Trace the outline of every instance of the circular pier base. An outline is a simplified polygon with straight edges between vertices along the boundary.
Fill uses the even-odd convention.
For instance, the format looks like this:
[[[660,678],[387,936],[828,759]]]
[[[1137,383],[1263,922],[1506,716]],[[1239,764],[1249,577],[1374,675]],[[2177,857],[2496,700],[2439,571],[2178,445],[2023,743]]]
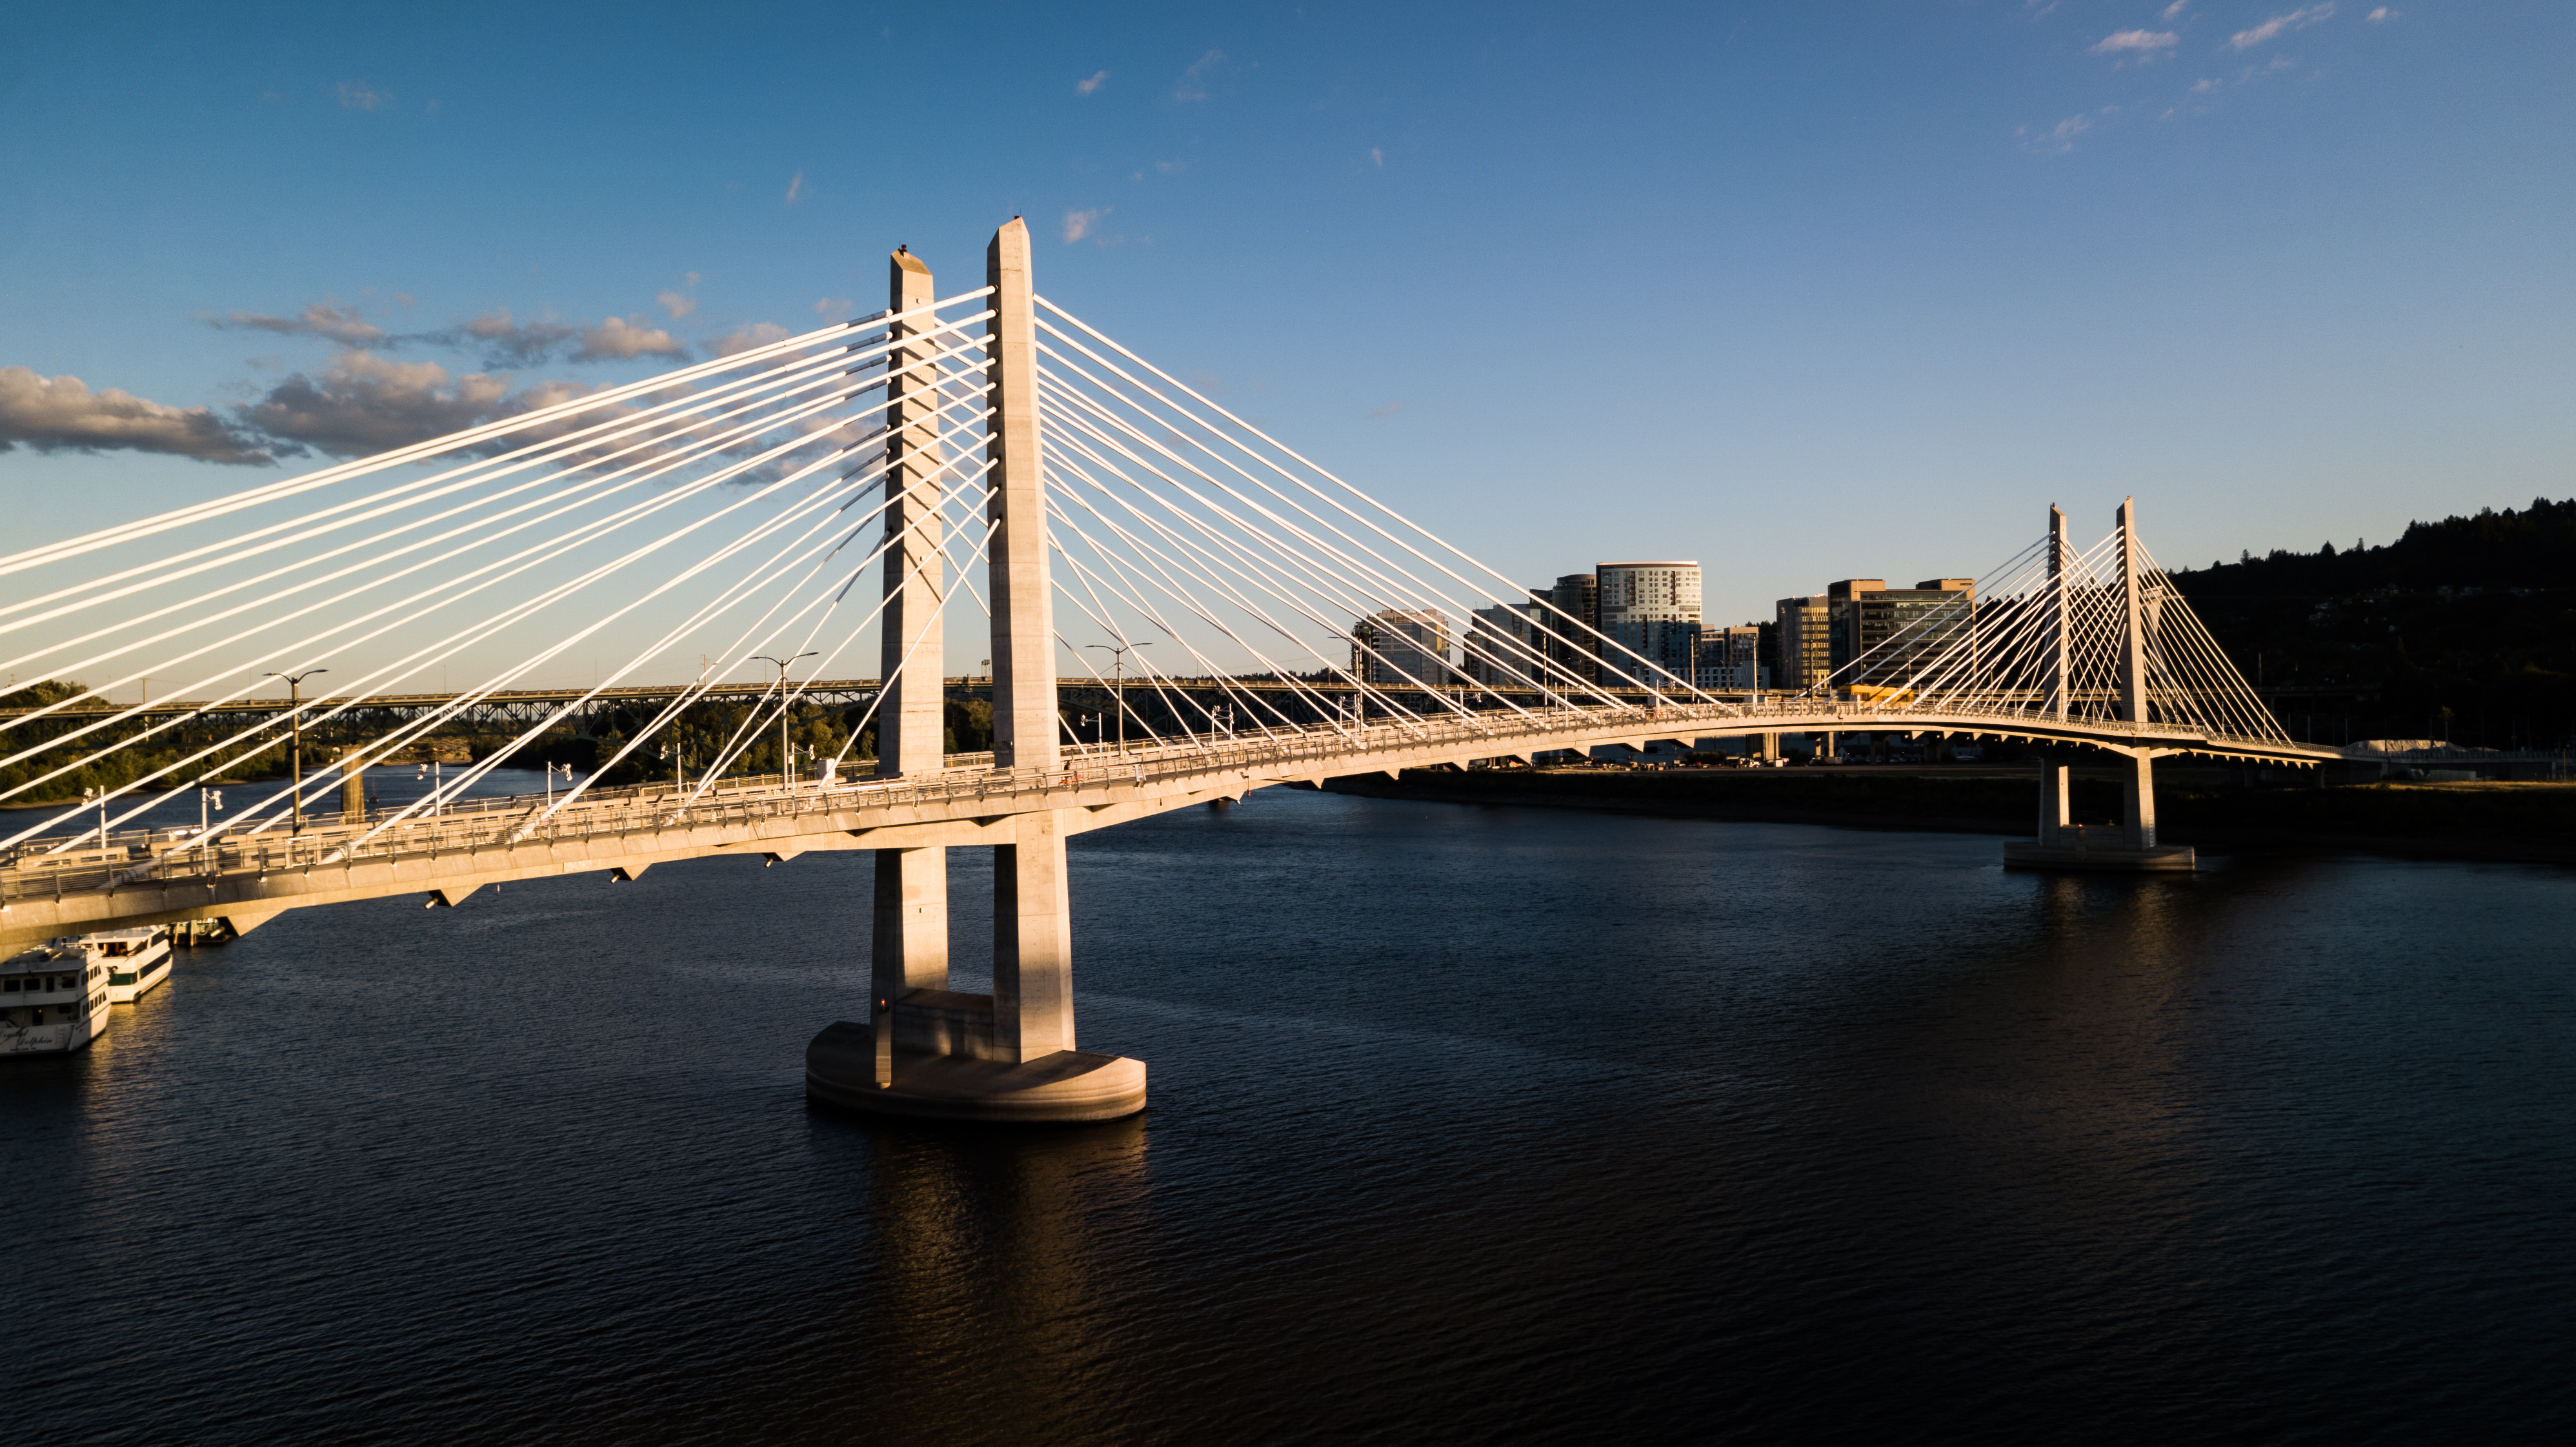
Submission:
[[[1142,1110],[1146,1102],[1146,1066],[1136,1059],[1084,1051],[1061,1051],[1019,1064],[902,1050],[894,1054],[892,1085],[877,1085],[874,1033],[868,1024],[844,1021],[825,1028],[807,1047],[806,1074],[808,1098],[845,1108],[906,1117],[983,1122],[1074,1123],[1119,1119]]]
[[[2045,845],[2027,841],[2012,841],[2003,845],[2003,861],[2006,869],[2022,869],[2127,872],[2191,872],[2196,870],[2196,852],[2192,846],[2160,846],[2144,849],[2094,847],[2090,848]]]

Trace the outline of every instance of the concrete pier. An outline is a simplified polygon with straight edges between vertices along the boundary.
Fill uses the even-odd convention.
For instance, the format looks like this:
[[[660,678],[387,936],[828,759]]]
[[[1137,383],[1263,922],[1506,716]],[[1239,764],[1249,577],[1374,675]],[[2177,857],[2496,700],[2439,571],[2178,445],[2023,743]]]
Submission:
[[[993,1061],[969,1056],[896,1048],[892,1084],[879,1088],[872,1079],[878,1051],[876,1032],[866,1024],[840,1021],[821,1032],[806,1048],[807,1095],[828,1104],[885,1115],[958,1121],[1055,1124],[1113,1120],[1137,1113],[1145,1104],[1146,1066],[1136,1059],[1065,1049],[1022,1062]]]

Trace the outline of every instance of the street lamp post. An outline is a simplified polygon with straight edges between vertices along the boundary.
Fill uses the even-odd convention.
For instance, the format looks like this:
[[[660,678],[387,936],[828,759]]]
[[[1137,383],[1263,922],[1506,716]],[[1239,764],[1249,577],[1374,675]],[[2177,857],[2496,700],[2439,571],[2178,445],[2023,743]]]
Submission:
[[[804,657],[817,655],[811,649],[782,660],[768,656],[755,656],[754,661],[769,661],[780,667],[781,730],[782,748],[782,786],[792,788],[793,780],[792,750],[789,739],[789,700],[787,686],[787,674],[791,663]]]
[[[1118,752],[1124,757],[1123,659],[1125,653],[1145,647],[1149,643],[1126,643],[1118,645],[1092,644],[1085,647],[1113,652],[1114,687],[1116,715],[1116,738]]]
[[[290,687],[290,725],[291,729],[290,760],[291,787],[290,794],[291,818],[290,835],[300,835],[302,820],[301,812],[300,719],[300,683],[306,678],[329,670],[325,668],[317,668],[293,675],[272,671],[263,675],[285,678]]]

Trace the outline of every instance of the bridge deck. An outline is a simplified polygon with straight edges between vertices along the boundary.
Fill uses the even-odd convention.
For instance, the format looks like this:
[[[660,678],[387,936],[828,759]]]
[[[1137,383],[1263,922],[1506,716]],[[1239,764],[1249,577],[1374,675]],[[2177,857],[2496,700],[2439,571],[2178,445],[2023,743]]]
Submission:
[[[784,859],[811,850],[1014,843],[1017,817],[1061,810],[1065,832],[1079,832],[1269,785],[1564,749],[1787,732],[1884,729],[2033,739],[2156,754],[2192,753],[2303,764],[2341,756],[2335,750],[2271,740],[2225,739],[2111,721],[2060,721],[2021,713],[1912,713],[1860,704],[1792,700],[1761,706],[1567,709],[1275,730],[1167,742],[1127,750],[1071,749],[1058,769],[996,770],[985,756],[953,756],[942,773],[788,787],[774,781],[730,781],[690,798],[668,786],[589,791],[552,812],[537,798],[468,801],[439,816],[315,823],[293,837],[273,829],[194,842],[141,834],[30,841],[0,873],[0,946],[135,924],[220,916],[245,930],[285,909],[412,892],[455,900],[486,884],[596,870],[630,879],[655,863],[726,853],[763,853]]]

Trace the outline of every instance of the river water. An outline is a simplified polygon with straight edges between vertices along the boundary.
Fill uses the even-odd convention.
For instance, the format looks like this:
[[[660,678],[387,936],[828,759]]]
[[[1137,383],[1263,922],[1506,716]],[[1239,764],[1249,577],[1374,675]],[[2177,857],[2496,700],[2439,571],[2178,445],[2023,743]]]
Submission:
[[[1152,1109],[1130,1122],[1040,1131],[883,1124],[807,1106],[799,1056],[818,1027],[864,1009],[868,862],[858,854],[662,865],[632,885],[591,876],[484,891],[450,912],[408,898],[288,914],[233,945],[196,951],[86,1055],[0,1065],[9,1436],[16,1442],[564,1441],[972,1443],[1875,1440],[2366,1442],[2560,1440],[2576,1419],[2576,891],[2561,871],[2379,860],[2226,860],[2183,880],[2006,876],[1995,840],[1371,800],[1277,790],[1076,838],[1072,847],[1081,1039],[1150,1062]],[[988,861],[957,853],[959,988],[986,987]]]

